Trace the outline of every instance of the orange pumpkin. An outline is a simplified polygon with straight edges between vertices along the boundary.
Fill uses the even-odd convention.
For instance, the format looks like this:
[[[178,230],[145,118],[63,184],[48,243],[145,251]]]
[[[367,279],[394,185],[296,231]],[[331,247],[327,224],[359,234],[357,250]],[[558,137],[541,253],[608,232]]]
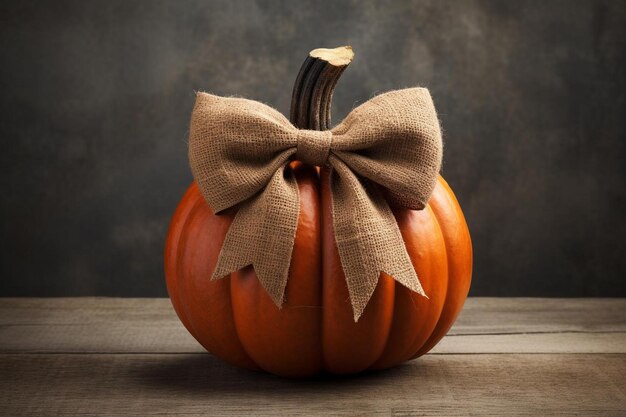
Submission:
[[[176,312],[187,329],[209,352],[236,366],[263,370],[283,376],[300,377],[326,372],[340,374],[354,373],[368,369],[384,369],[425,354],[445,335],[460,312],[469,290],[472,265],[472,250],[469,232],[461,209],[449,185],[441,177],[425,210],[394,209],[394,213],[410,257],[428,298],[412,292],[385,274],[381,274],[377,288],[358,322],[354,323],[352,308],[333,233],[328,169],[321,170],[293,161],[291,167],[298,181],[300,196],[300,211],[284,305],[281,310],[275,305],[258,280],[252,267],[247,267],[221,280],[210,280],[224,239],[235,212],[231,210],[219,215],[212,213],[195,183],[187,190],[172,219],[165,250],[165,268],[168,292]]]

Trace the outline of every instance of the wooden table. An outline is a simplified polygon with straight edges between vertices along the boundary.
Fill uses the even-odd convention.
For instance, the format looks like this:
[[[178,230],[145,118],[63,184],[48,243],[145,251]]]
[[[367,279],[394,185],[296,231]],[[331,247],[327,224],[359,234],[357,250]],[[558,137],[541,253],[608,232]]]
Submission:
[[[544,415],[626,416],[626,299],[546,299],[476,298],[468,300],[464,311],[449,335],[429,355],[390,370],[342,378],[324,377],[311,380],[288,380],[265,374],[235,369],[206,353],[180,324],[167,299],[70,298],[44,299],[6,299],[0,299],[0,414],[8,416],[117,415],[135,416],[164,415],[387,415],[397,416]]]

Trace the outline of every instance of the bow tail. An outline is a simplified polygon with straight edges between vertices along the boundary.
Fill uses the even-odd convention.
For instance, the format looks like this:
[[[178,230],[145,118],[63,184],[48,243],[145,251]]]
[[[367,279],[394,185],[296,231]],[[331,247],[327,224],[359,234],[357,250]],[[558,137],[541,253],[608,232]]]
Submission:
[[[411,261],[392,211],[382,194],[378,189],[359,179],[346,164],[336,157],[330,157],[333,170],[331,181],[331,192],[334,233],[352,304],[355,323],[359,319],[376,288],[381,271],[386,273],[411,290],[426,296]]]
[[[277,170],[263,191],[240,205],[225,238],[212,279],[218,279],[247,266],[252,265],[259,280],[279,309],[282,305],[289,272],[290,259],[294,244],[299,212],[299,199],[297,182],[289,167],[284,166]]]

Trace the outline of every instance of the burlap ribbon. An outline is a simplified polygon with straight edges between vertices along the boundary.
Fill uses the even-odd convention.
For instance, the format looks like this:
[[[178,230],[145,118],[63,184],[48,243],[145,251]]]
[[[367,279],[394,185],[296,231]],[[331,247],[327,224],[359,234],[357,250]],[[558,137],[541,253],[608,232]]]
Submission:
[[[260,281],[279,308],[283,301],[299,214],[299,198],[297,184],[288,164],[293,159],[317,166],[328,165],[332,168],[330,177],[334,232],[356,322],[360,317],[377,285],[380,273],[384,272],[413,291],[425,295],[412,264],[389,204],[418,210],[424,208],[435,186],[442,159],[442,140],[437,117],[429,91],[420,87],[383,93],[354,109],[341,124],[329,131],[298,130],[279,112],[261,103],[241,98],[225,98],[198,92],[191,120],[189,143],[189,157],[193,174],[204,197],[215,214],[236,206],[238,210],[227,234],[212,279],[218,279],[249,265],[253,266]]]

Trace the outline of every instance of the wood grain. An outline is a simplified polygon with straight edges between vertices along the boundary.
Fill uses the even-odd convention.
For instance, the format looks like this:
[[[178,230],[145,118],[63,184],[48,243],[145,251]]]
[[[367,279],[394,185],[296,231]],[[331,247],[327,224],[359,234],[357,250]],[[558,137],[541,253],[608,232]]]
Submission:
[[[445,356],[431,355],[387,371],[346,378],[296,381],[235,369],[208,355],[100,355],[0,355],[0,389],[6,414],[13,416],[59,415],[80,416],[97,414],[134,416],[161,415],[394,415],[399,416],[434,415],[459,416],[482,415],[502,416],[507,414],[537,416],[553,413],[563,415],[623,415],[626,398],[626,363],[623,355],[455,355]]]
[[[470,299],[458,322],[433,353],[388,371],[369,373],[346,378],[325,377],[309,380],[292,381],[265,374],[234,369],[208,354],[186,333],[166,299],[67,298],[63,299],[0,299],[0,416],[59,416],[100,415],[104,416],[193,415],[382,415],[402,416],[433,415],[461,416],[480,415],[553,415],[626,416],[626,299]]]
[[[0,299],[0,352],[137,353],[199,353],[205,351],[182,326],[175,314],[168,299],[73,298],[18,299]],[[527,299],[471,298],[447,337],[431,353],[626,353],[626,299]]]

